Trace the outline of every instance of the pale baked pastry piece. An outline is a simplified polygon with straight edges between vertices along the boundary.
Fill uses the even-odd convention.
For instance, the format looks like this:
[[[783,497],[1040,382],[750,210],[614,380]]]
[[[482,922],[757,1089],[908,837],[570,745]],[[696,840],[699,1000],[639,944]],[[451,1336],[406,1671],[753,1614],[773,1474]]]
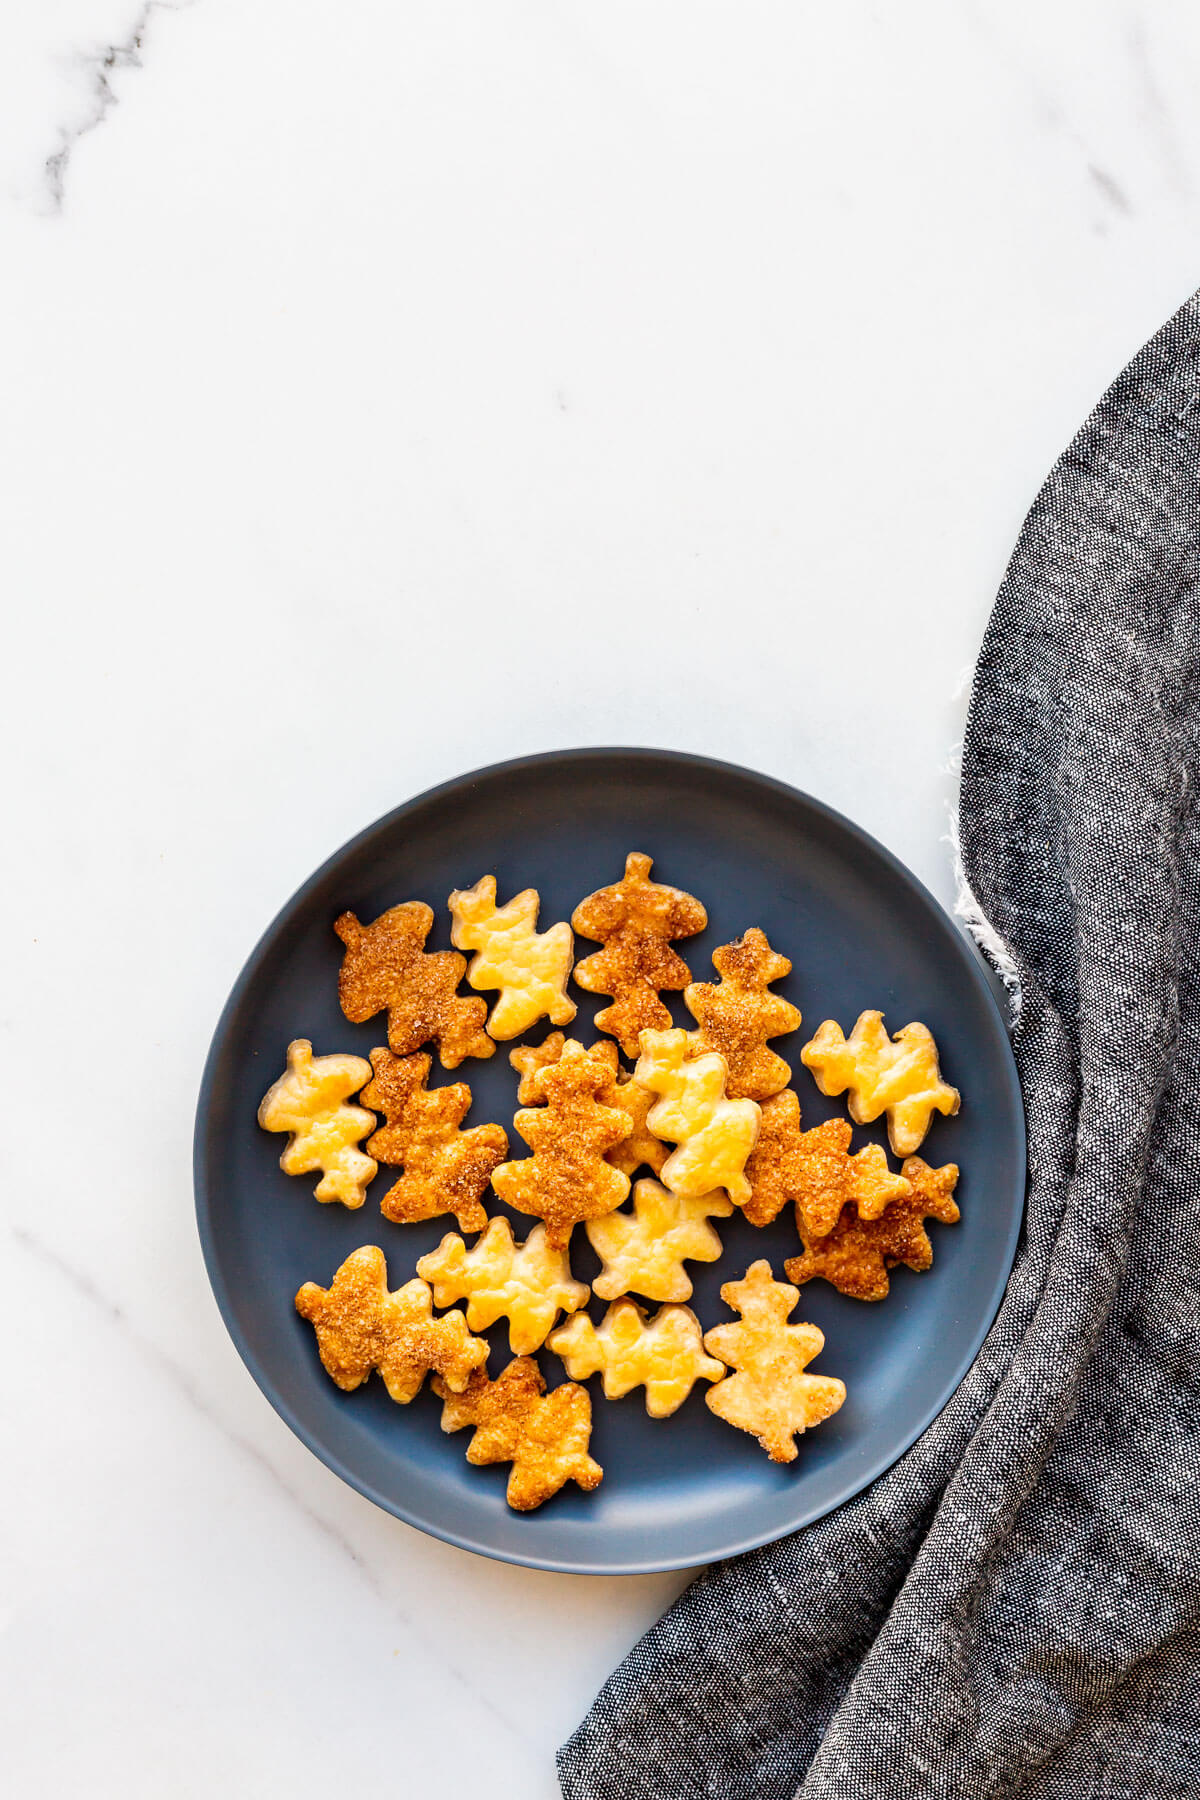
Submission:
[[[459,1235],[448,1232],[437,1249],[418,1259],[417,1274],[432,1284],[436,1304],[443,1308],[465,1298],[467,1322],[472,1331],[487,1331],[501,1316],[509,1320],[509,1343],[514,1355],[530,1354],[544,1343],[560,1312],[575,1313],[587,1303],[589,1286],[572,1278],[567,1251],[548,1248],[543,1225],[536,1225],[523,1243],[516,1243],[508,1219],[493,1217],[479,1241],[469,1250]]]
[[[684,1261],[716,1262],[722,1253],[722,1242],[709,1219],[729,1216],[734,1207],[722,1189],[697,1197],[676,1196],[652,1178],[643,1178],[634,1184],[632,1212],[616,1211],[588,1222],[585,1233],[604,1266],[592,1285],[599,1298],[611,1300],[632,1292],[654,1301],[681,1302],[690,1298],[694,1289]]]
[[[448,900],[453,920],[452,941],[459,950],[476,952],[467,968],[468,985],[478,990],[500,990],[486,1026],[491,1037],[503,1040],[514,1038],[545,1015],[555,1025],[566,1025],[576,1016],[576,1004],[566,996],[566,986],[573,962],[574,940],[570,925],[563,921],[540,933],[536,929],[541,898],[535,888],[525,889],[502,907],[496,906],[496,877],[486,874],[470,889],[453,891]]]
[[[592,1422],[590,1398],[585,1389],[568,1381],[546,1395],[544,1378],[532,1357],[520,1357],[510,1363],[493,1382],[480,1371],[460,1394],[435,1377],[434,1390],[444,1401],[441,1429],[451,1433],[469,1425],[475,1429],[466,1453],[471,1464],[512,1463],[507,1486],[507,1502],[516,1511],[536,1509],[572,1479],[587,1492],[597,1488],[604,1472],[588,1452]]]
[[[615,1401],[639,1386],[644,1387],[646,1412],[653,1418],[663,1418],[678,1410],[698,1380],[717,1382],[726,1374],[725,1365],[704,1351],[699,1320],[691,1309],[682,1305],[664,1305],[651,1317],[630,1299],[618,1299],[609,1307],[599,1327],[583,1312],[550,1334],[549,1346],[563,1361],[569,1376],[578,1382],[597,1372],[602,1373],[605,1398]]]
[[[677,1145],[662,1168],[662,1180],[674,1193],[696,1197],[723,1186],[735,1201],[743,1201],[751,1192],[743,1168],[759,1134],[760,1108],[751,1100],[726,1098],[726,1064],[717,1052],[691,1057],[688,1032],[678,1029],[643,1032],[635,1079],[659,1097],[646,1119],[652,1133]]]
[[[508,1137],[502,1126],[489,1123],[463,1130],[459,1128],[471,1104],[471,1089],[463,1081],[430,1090],[426,1085],[431,1059],[426,1053],[399,1058],[383,1047],[371,1051],[373,1078],[362,1095],[387,1121],[369,1140],[368,1147],[380,1162],[403,1167],[403,1173],[381,1200],[382,1215],[396,1223],[413,1223],[448,1213],[456,1216],[463,1230],[481,1230],[488,1220],[482,1201],[494,1170],[508,1154]]]
[[[585,991],[610,996],[613,1003],[596,1014],[596,1028],[617,1038],[628,1057],[637,1056],[640,1031],[649,1028],[665,1029],[671,1025],[671,1013],[659,996],[662,991],[682,991],[692,978],[688,966],[671,947],[671,942],[701,932],[708,922],[704,906],[685,891],[651,881],[652,858],[642,853],[629,854],[622,881],[589,895],[574,911],[571,922],[576,934],[604,945],[575,966],[574,979]]]
[[[557,1062],[531,1074],[529,1091],[543,1103],[518,1111],[513,1124],[534,1153],[530,1157],[501,1164],[492,1174],[493,1187],[501,1199],[515,1210],[544,1219],[549,1248],[566,1248],[574,1224],[614,1210],[629,1192],[629,1178],[605,1159],[608,1153],[629,1136],[630,1114],[604,1102],[612,1087],[612,1067],[606,1057],[568,1039]]]
[[[761,1103],[787,1086],[791,1076],[791,1065],[766,1046],[769,1039],[797,1030],[802,1018],[800,1010],[782,996],[770,991],[770,984],[791,973],[792,962],[772,948],[760,928],[750,928],[743,937],[714,951],[711,960],[721,979],[718,984],[693,982],[684,991],[684,1002],[698,1024],[691,1037],[694,1052],[716,1051],[724,1057],[728,1068],[727,1091],[731,1098],[746,1097]]]
[[[769,1224],[789,1202],[795,1204],[809,1231],[817,1236],[831,1230],[846,1202],[855,1201],[863,1218],[875,1218],[895,1199],[906,1197],[911,1190],[907,1180],[890,1169],[884,1149],[872,1144],[850,1155],[851,1127],[844,1119],[828,1120],[807,1131],[800,1130],[800,1101],[791,1089],[763,1102],[760,1135],[744,1170],[751,1192],[741,1204],[747,1218],[756,1225]]]
[[[666,1146],[649,1131],[646,1120],[655,1097],[632,1077],[621,1072],[617,1045],[608,1039],[590,1047],[590,1054],[606,1056],[613,1072],[612,1086],[599,1096],[602,1103],[629,1113],[631,1124],[629,1135],[606,1154],[606,1159],[629,1177],[644,1165],[659,1173],[667,1157]],[[540,1046],[519,1046],[508,1053],[510,1063],[519,1074],[518,1099],[521,1105],[533,1104],[534,1097],[532,1079],[535,1073],[559,1061],[565,1041],[563,1032],[551,1032]]]
[[[816,1236],[798,1207],[797,1222],[804,1248],[803,1255],[786,1260],[785,1270],[791,1280],[801,1285],[816,1277],[824,1278],[842,1293],[867,1302],[886,1298],[890,1288],[888,1270],[900,1263],[919,1273],[930,1268],[934,1256],[924,1220],[931,1217],[947,1225],[957,1222],[961,1213],[953,1196],[960,1171],[953,1163],[934,1170],[917,1156],[906,1159],[903,1168],[910,1196],[892,1201],[879,1216],[868,1220],[852,1202],[843,1206],[830,1231]]]
[[[339,977],[339,999],[345,1016],[354,1023],[365,1022],[386,1008],[388,1015],[388,1044],[395,1055],[406,1056],[435,1041],[445,1068],[454,1069],[468,1056],[488,1058],[496,1048],[486,1030],[487,1002],[481,998],[458,995],[467,959],[457,951],[426,953],[423,948],[433,923],[433,912],[424,902],[409,901],[389,909],[369,925],[363,925],[353,912],[345,912],[335,921],[334,930],[347,948]]]
[[[425,1281],[415,1278],[394,1292],[388,1291],[385,1253],[376,1246],[362,1246],[340,1265],[328,1290],[307,1281],[294,1297],[297,1313],[314,1325],[321,1362],[338,1387],[349,1392],[361,1385],[373,1370],[379,1370],[392,1400],[407,1405],[419,1391],[427,1373],[436,1372],[448,1391],[462,1392],[473,1373],[487,1363],[487,1342],[470,1335],[462,1312],[433,1317],[431,1290]]]
[[[735,1371],[704,1396],[711,1410],[731,1424],[754,1435],[774,1462],[791,1462],[797,1455],[796,1437],[831,1416],[843,1403],[847,1390],[839,1378],[807,1374],[807,1365],[824,1348],[824,1335],[814,1324],[786,1322],[800,1295],[796,1288],[773,1280],[769,1262],[758,1259],[741,1280],[724,1284],[720,1294],[726,1304],[741,1315],[741,1322],[721,1324],[704,1334],[704,1347]]]
[[[362,1107],[347,1104],[348,1098],[358,1092],[371,1075],[370,1065],[360,1057],[340,1053],[313,1058],[311,1041],[296,1039],[288,1046],[286,1071],[273,1084],[258,1105],[258,1123],[268,1131],[290,1133],[279,1164],[288,1175],[302,1175],[321,1170],[322,1178],[313,1191],[320,1202],[340,1202],[352,1210],[363,1206],[367,1187],[377,1171],[377,1163],[358,1146],[376,1123],[374,1115]]]
[[[910,1023],[889,1039],[880,1010],[867,1010],[860,1014],[848,1039],[835,1021],[826,1020],[800,1054],[824,1095],[835,1096],[848,1092],[847,1108],[855,1123],[870,1124],[886,1113],[890,1145],[895,1154],[903,1157],[916,1151],[924,1139],[935,1111],[947,1116],[959,1112],[960,1093],[941,1078],[936,1044],[927,1027],[919,1022]]]

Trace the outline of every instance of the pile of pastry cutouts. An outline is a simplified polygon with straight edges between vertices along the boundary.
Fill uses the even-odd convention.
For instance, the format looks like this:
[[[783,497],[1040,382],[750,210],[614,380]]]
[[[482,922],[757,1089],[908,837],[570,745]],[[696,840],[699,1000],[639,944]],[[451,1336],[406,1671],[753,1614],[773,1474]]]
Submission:
[[[299,1039],[257,1113],[264,1129],[290,1134],[280,1164],[289,1175],[320,1173],[316,1199],[359,1209],[380,1163],[398,1171],[380,1204],[383,1218],[400,1225],[452,1214],[459,1228],[417,1261],[415,1278],[392,1290],[383,1249],[366,1244],[347,1257],[326,1288],[307,1281],[294,1299],[333,1382],[350,1392],[378,1371],[393,1401],[407,1405],[431,1375],[447,1433],[471,1427],[468,1462],[511,1464],[506,1498],[519,1511],[537,1507],[569,1481],[594,1490],[603,1472],[590,1453],[592,1374],[612,1401],[642,1387],[650,1416],[672,1415],[700,1381],[713,1414],[755,1437],[775,1462],[794,1460],[797,1436],[832,1415],[846,1398],[843,1381],[808,1369],[825,1345],[819,1328],[790,1320],[802,1285],[818,1277],[861,1301],[883,1300],[896,1263],[920,1272],[933,1260],[925,1220],[956,1221],[956,1166],[932,1167],[917,1154],[935,1113],[956,1113],[960,1094],[941,1079],[935,1040],[920,1022],[889,1036],[879,1011],[862,1012],[849,1034],[826,1020],[800,1054],[822,1094],[845,1097],[851,1121],[886,1120],[897,1169],[878,1143],[851,1152],[851,1124],[840,1117],[805,1130],[790,1068],[769,1043],[800,1026],[800,1011],[772,988],[792,967],[756,927],[712,954],[718,981],[697,983],[673,945],[706,928],[706,907],[688,892],[651,880],[651,857],[632,853],[621,880],[586,897],[566,921],[539,932],[536,889],[498,905],[493,876],[449,896],[454,952],[425,951],[434,913],[420,900],[397,904],[368,925],[346,912],[334,925],[345,949],[338,990],[345,1018],[358,1024],[387,1013],[387,1044],[369,1055],[315,1054]],[[765,1226],[791,1205],[801,1240],[780,1281],[764,1258],[720,1289],[734,1318],[705,1332],[692,1309],[688,1262],[715,1263],[723,1249],[715,1223],[739,1207],[753,1224]],[[550,1035],[509,1052],[520,1079],[514,1127],[529,1153],[517,1157],[501,1124],[462,1125],[472,1100],[466,1081],[430,1086],[431,1048],[450,1071],[549,1020]],[[601,1040],[588,1045],[565,1033],[577,1013],[568,982],[611,1001],[595,1017]],[[573,1276],[569,1257],[574,1230],[582,1227],[603,1268],[590,1287]],[[504,1318],[513,1359],[493,1378],[483,1332]],[[536,1222],[520,1242],[505,1215],[488,1216],[489,1194]],[[570,1377],[548,1392],[534,1353],[546,1345]],[[681,992],[696,1028],[675,1029],[662,993]],[[584,1309],[592,1291],[608,1308],[597,1325]],[[602,947],[575,963],[575,934]]]

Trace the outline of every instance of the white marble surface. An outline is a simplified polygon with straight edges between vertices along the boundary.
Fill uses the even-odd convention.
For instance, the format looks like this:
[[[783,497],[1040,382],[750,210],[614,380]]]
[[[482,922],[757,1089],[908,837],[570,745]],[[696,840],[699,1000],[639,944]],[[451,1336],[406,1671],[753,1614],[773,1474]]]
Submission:
[[[552,1800],[552,1752],[613,1662],[681,1585],[678,1577],[598,1582],[497,1567],[420,1537],[346,1489],[292,1438],[242,1371],[208,1293],[191,1218],[190,1132],[201,1063],[223,997],[262,924],[337,843],[408,794],[486,760],[573,742],[644,742],[704,750],[787,777],[859,818],[948,899],[947,809],[967,676],[1008,549],[1046,467],[1118,368],[1200,278],[1200,17],[1184,3],[705,0],[191,0],[45,0],[7,8],[0,88],[5,646],[4,1149],[7,1272],[1,1708],[6,1793],[132,1799],[321,1791],[469,1795]]]

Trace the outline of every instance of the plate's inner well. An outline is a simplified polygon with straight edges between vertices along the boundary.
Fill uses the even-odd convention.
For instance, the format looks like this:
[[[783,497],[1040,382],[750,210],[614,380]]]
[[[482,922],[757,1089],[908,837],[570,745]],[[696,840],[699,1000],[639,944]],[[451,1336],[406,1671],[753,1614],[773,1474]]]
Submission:
[[[660,753],[580,753],[487,771],[401,809],[338,854],[286,908],[252,958],[217,1032],[198,1129],[198,1195],[206,1252],[225,1315],[256,1378],[291,1423],[338,1472],[410,1521],[475,1549],[556,1567],[607,1570],[692,1564],[777,1535],[839,1504],[885,1468],[945,1402],[991,1321],[1010,1267],[1021,1203],[1023,1133],[1010,1054],[996,1007],[971,953],[930,898],[868,839],[799,795],[744,772]],[[501,903],[527,885],[541,892],[540,930],[570,915],[582,896],[621,877],[628,850],[652,854],[654,878],[694,893],[708,909],[708,930],[675,945],[697,980],[715,980],[711,951],[757,925],[794,968],[775,988],[803,1011],[801,1030],[770,1045],[791,1064],[805,1127],[844,1113],[843,1101],[823,1098],[798,1053],[825,1017],[848,1029],[863,1008],[882,1008],[889,1030],[919,1018],[935,1033],[945,1078],[962,1089],[961,1114],[934,1121],[920,1153],[932,1164],[959,1163],[960,1225],[928,1223],[935,1263],[925,1275],[894,1269],[886,1301],[857,1303],[818,1280],[805,1286],[793,1318],[818,1324],[827,1342],[811,1371],[842,1377],[849,1392],[839,1413],[800,1440],[798,1460],[783,1467],[707,1409],[702,1382],[672,1418],[649,1420],[642,1390],[609,1403],[592,1377],[593,1451],[606,1476],[591,1496],[570,1485],[537,1512],[518,1516],[504,1504],[507,1465],[478,1469],[464,1461],[470,1433],[442,1434],[439,1403],[427,1388],[408,1408],[393,1404],[377,1376],[351,1395],[337,1390],[319,1363],[313,1330],[294,1313],[293,1296],[306,1279],[327,1286],[342,1259],[364,1242],[384,1248],[392,1288],[413,1276],[417,1259],[457,1226],[452,1216],[400,1227],[381,1218],[378,1201],[398,1172],[382,1166],[360,1211],[314,1200],[314,1177],[285,1177],[278,1165],[284,1140],[257,1127],[255,1111],[294,1037],[311,1038],[315,1053],[367,1051],[386,1042],[386,1015],[356,1027],[342,1017],[336,991],[342,950],[331,923],[347,907],[366,922],[400,900],[425,899],[437,915],[426,949],[451,948],[447,895],[494,872]],[[713,1222],[726,1248],[717,1264],[688,1264],[702,1328],[732,1318],[718,1290],[764,1255],[778,1280],[799,1243],[791,1209],[760,1230],[740,1214]],[[434,1057],[430,1085],[466,1080],[475,1101],[464,1126],[494,1119],[509,1131],[511,1157],[529,1154],[512,1125],[518,1080],[505,1045],[448,1073]],[[567,1033],[594,1043],[593,1016],[607,1002],[570,985],[579,1013]],[[580,1226],[570,1244],[574,1276],[590,1282],[600,1265]],[[492,1375],[509,1360],[506,1320],[489,1332]],[[566,1378],[560,1359],[544,1348],[538,1358],[551,1386]],[[887,1140],[883,1126],[856,1129],[852,1148]],[[694,1025],[679,996],[663,995],[680,1025]],[[516,1042],[538,1042],[552,1029],[544,1019]],[[537,1222],[509,1212],[518,1239]],[[597,947],[577,939],[578,958]]]

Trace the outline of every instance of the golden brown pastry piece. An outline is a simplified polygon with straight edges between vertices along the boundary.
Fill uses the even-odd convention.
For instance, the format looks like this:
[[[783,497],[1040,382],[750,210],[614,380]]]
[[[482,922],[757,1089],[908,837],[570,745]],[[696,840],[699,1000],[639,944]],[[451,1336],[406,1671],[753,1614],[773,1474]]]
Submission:
[[[797,1456],[796,1436],[827,1418],[841,1407],[847,1391],[841,1379],[806,1374],[806,1366],[824,1347],[824,1336],[814,1324],[786,1322],[799,1297],[798,1289],[773,1280],[769,1262],[758,1259],[741,1280],[722,1285],[721,1298],[742,1320],[720,1325],[704,1334],[704,1348],[736,1371],[704,1396],[712,1412],[755,1436],[774,1462],[790,1462]]]
[[[863,1218],[875,1218],[894,1200],[908,1195],[909,1182],[889,1168],[885,1150],[873,1144],[850,1156],[851,1126],[843,1119],[829,1120],[805,1132],[800,1129],[800,1104],[793,1090],[786,1090],[763,1103],[760,1135],[744,1170],[752,1192],[741,1204],[748,1220],[759,1226],[769,1224],[788,1203],[795,1203],[809,1233],[818,1236],[832,1229],[845,1203],[855,1201]]]
[[[724,1057],[728,1068],[727,1092],[731,1098],[743,1097],[762,1102],[787,1086],[791,1076],[791,1065],[767,1047],[767,1039],[795,1031],[801,1023],[801,1011],[780,995],[770,992],[770,984],[791,973],[790,959],[774,951],[760,928],[750,928],[742,938],[713,951],[712,962],[722,980],[717,984],[692,982],[684,991],[684,1001],[699,1027],[691,1035],[694,1052],[716,1051]]]
[[[905,1156],[917,1151],[927,1133],[934,1110],[946,1116],[959,1112],[960,1093],[941,1079],[936,1043],[924,1023],[909,1023],[890,1040],[880,1011],[862,1011],[848,1039],[834,1020],[826,1020],[801,1052],[801,1059],[811,1071],[822,1093],[832,1097],[848,1091],[847,1107],[852,1119],[858,1124],[870,1124],[886,1113],[889,1139],[894,1155]]]
[[[566,1039],[563,1031],[552,1031],[540,1045],[521,1045],[509,1051],[510,1064],[519,1076],[517,1095],[520,1106],[533,1106],[537,1097],[534,1084],[534,1077],[560,1060]],[[615,1081],[617,1062],[614,1046],[607,1043],[602,1046],[598,1044],[591,1047],[592,1053],[613,1050],[612,1063]]]
[[[902,1171],[910,1187],[910,1197],[894,1200],[876,1220],[864,1219],[853,1203],[844,1206],[830,1233],[817,1237],[808,1230],[798,1208],[797,1221],[804,1247],[803,1255],[788,1259],[784,1267],[790,1279],[800,1285],[821,1276],[847,1296],[869,1301],[885,1298],[889,1291],[888,1269],[900,1263],[920,1273],[932,1264],[932,1246],[923,1222],[928,1216],[950,1225],[961,1217],[953,1195],[959,1171],[953,1163],[933,1170],[919,1157],[907,1158]]]
[[[487,1363],[488,1345],[468,1332],[466,1318],[458,1311],[434,1318],[430,1287],[419,1278],[390,1293],[384,1252],[376,1246],[362,1246],[341,1263],[328,1290],[307,1281],[295,1296],[296,1311],[315,1327],[320,1359],[337,1386],[347,1392],[359,1387],[377,1368],[393,1401],[407,1405],[418,1393],[428,1372],[436,1372],[448,1391],[462,1392],[474,1372]]]
[[[353,1210],[363,1206],[367,1187],[377,1171],[377,1163],[359,1148],[360,1140],[375,1126],[374,1116],[362,1107],[345,1104],[369,1078],[369,1065],[360,1057],[339,1053],[313,1058],[311,1041],[299,1039],[288,1045],[286,1069],[264,1096],[257,1111],[258,1122],[265,1130],[290,1134],[279,1164],[289,1176],[321,1171],[322,1178],[313,1191],[320,1202],[338,1201]]]
[[[488,1058],[496,1048],[485,1028],[488,1008],[485,999],[460,997],[457,991],[466,969],[466,958],[456,951],[425,953],[424,945],[433,923],[433,912],[424,902],[409,901],[389,909],[369,925],[363,925],[353,912],[342,913],[333,927],[347,948],[339,977],[339,997],[344,1015],[355,1024],[367,1021],[386,1008],[388,1015],[388,1044],[395,1055],[405,1057],[430,1042],[436,1042],[445,1068],[454,1069],[468,1056]]]
[[[668,1154],[665,1145],[649,1131],[646,1119],[655,1097],[632,1077],[621,1073],[617,1046],[608,1039],[590,1047],[591,1053],[606,1056],[614,1073],[611,1087],[599,1096],[601,1103],[627,1112],[632,1120],[628,1137],[607,1153],[607,1160],[629,1177],[644,1165],[659,1173]],[[518,1099],[522,1106],[533,1103],[532,1077],[539,1071],[559,1061],[565,1040],[562,1032],[551,1032],[540,1046],[520,1046],[510,1052],[510,1064],[522,1076],[518,1088]]]
[[[443,1308],[465,1298],[467,1322],[472,1331],[487,1331],[501,1316],[509,1319],[509,1343],[514,1355],[530,1354],[542,1345],[561,1311],[572,1314],[587,1304],[590,1288],[572,1278],[567,1251],[553,1251],[546,1245],[544,1225],[534,1226],[524,1243],[515,1243],[511,1226],[505,1217],[493,1217],[479,1241],[469,1250],[461,1237],[450,1232],[436,1249],[418,1259],[417,1274],[432,1284],[436,1304]]]
[[[441,1429],[450,1433],[469,1425],[475,1429],[466,1454],[472,1464],[512,1463],[506,1497],[513,1510],[526,1511],[537,1508],[572,1479],[587,1492],[597,1488],[604,1472],[588,1452],[591,1428],[591,1401],[585,1389],[568,1381],[546,1394],[543,1376],[533,1358],[521,1357],[510,1363],[493,1382],[480,1372],[459,1395],[435,1377],[434,1390],[444,1401]]]
[[[508,1153],[508,1136],[500,1125],[488,1123],[465,1130],[458,1129],[471,1104],[471,1090],[464,1081],[429,1090],[426,1086],[431,1060],[427,1053],[399,1058],[383,1047],[370,1052],[374,1077],[362,1093],[387,1121],[367,1142],[379,1162],[403,1167],[404,1173],[381,1200],[382,1213],[394,1223],[412,1223],[451,1212],[465,1231],[481,1230],[488,1220],[481,1198],[488,1189],[493,1171]]]
[[[551,1249],[565,1249],[575,1224],[614,1210],[629,1192],[630,1179],[605,1159],[608,1153],[629,1136],[630,1114],[604,1102],[612,1087],[612,1066],[606,1056],[568,1039],[557,1062],[530,1074],[528,1092],[543,1103],[518,1111],[513,1124],[534,1153],[530,1157],[501,1164],[491,1178],[497,1195],[516,1210],[542,1218],[546,1225],[546,1242]]]
[[[692,979],[688,966],[670,947],[672,941],[702,931],[707,923],[706,910],[698,900],[681,890],[651,881],[652,858],[638,852],[628,855],[623,880],[588,896],[575,910],[571,922],[576,933],[605,946],[576,965],[573,978],[586,991],[611,996],[613,1003],[595,1016],[597,1028],[617,1038],[628,1057],[637,1056],[641,1030],[666,1029],[672,1022],[669,1010],[659,997],[661,991],[682,991]]]
[[[608,1155],[608,1160],[625,1175],[632,1176],[639,1168],[648,1167],[660,1176],[668,1157],[667,1146],[649,1130],[648,1115],[657,1097],[632,1075],[622,1075],[606,1097],[608,1103],[625,1111],[631,1120],[630,1133]]]
[[[517,1036],[545,1015],[556,1025],[568,1024],[576,1015],[576,1004],[567,997],[566,986],[573,959],[573,936],[569,924],[561,922],[540,933],[536,929],[540,900],[537,889],[525,889],[502,907],[496,906],[496,879],[486,874],[471,889],[452,892],[448,903],[453,918],[452,941],[458,949],[476,952],[466,972],[469,985],[478,990],[501,990],[486,1027],[493,1038],[504,1040]]]
[[[704,1352],[699,1321],[690,1307],[674,1304],[663,1305],[651,1318],[630,1299],[619,1299],[610,1306],[598,1328],[586,1313],[580,1313],[550,1335],[549,1347],[561,1358],[572,1380],[582,1380],[594,1373],[602,1373],[605,1398],[620,1399],[639,1386],[644,1387],[646,1412],[653,1418],[667,1417],[680,1407],[698,1380],[719,1381],[726,1373],[724,1364]]]

